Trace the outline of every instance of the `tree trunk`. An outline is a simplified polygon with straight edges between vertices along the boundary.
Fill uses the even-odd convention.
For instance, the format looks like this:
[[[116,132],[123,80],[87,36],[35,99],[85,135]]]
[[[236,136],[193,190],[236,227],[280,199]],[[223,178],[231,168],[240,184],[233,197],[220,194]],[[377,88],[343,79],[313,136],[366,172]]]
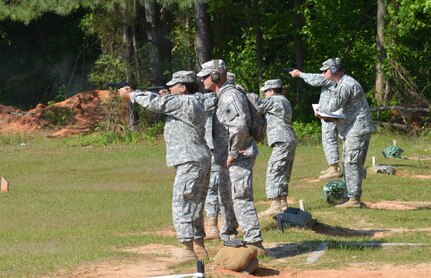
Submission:
[[[129,32],[128,27],[124,22],[121,27],[122,37],[122,58],[126,63],[126,64],[130,65],[131,49],[131,37]],[[130,80],[130,68],[126,66],[125,79],[128,83]]]
[[[295,22],[295,30],[296,30],[294,38],[295,51],[296,63],[296,68],[300,70],[303,70],[304,65],[304,61],[303,50],[302,40],[300,36],[300,30],[302,30],[303,24],[303,20],[301,14],[301,8],[302,0],[294,0],[295,14],[294,20]],[[297,97],[297,102],[299,102],[299,96],[300,96],[303,89],[303,82],[301,78],[296,79]]]
[[[196,68],[200,70],[200,65],[207,61],[211,60],[211,46],[210,23],[210,19],[208,13],[208,4],[203,1],[195,1],[195,20],[196,34],[195,38],[196,56],[196,64],[197,62]]]
[[[153,1],[145,1],[146,34],[149,45],[148,60],[149,64],[148,66],[150,83],[158,85],[163,83],[163,78],[161,68],[162,57],[161,52],[162,47],[161,30],[159,16],[159,7],[156,1],[152,0]]]
[[[384,45],[384,38],[385,40],[384,31],[386,26],[386,22],[385,17],[386,13],[385,0],[377,0],[377,27],[376,42],[377,50],[376,69],[375,96],[378,103],[381,104],[385,103],[387,99],[387,95],[389,91],[389,86],[385,80],[383,69],[383,64],[386,58],[386,51]]]
[[[161,73],[171,71],[172,63],[172,55],[171,50],[172,52],[171,29],[172,23],[174,16],[170,13],[169,9],[161,9],[159,18],[160,26],[160,30],[158,30],[160,33],[160,46],[161,66],[162,64]],[[162,80],[162,82],[156,85],[160,85],[164,84],[167,80]],[[170,79],[170,75],[168,78]]]
[[[252,15],[253,22],[253,26],[255,34],[256,46],[257,69],[258,86],[260,89],[262,82],[263,84],[263,67],[262,46],[262,39],[263,41],[260,25],[259,19],[260,17],[258,0],[253,0],[252,3],[253,17]]]
[[[136,30],[135,25],[132,25],[131,29],[132,37],[133,57],[134,62],[135,78],[137,84],[135,85],[140,86],[141,86],[140,61],[138,53],[139,46],[138,46]],[[133,2],[133,11],[136,16],[137,13],[137,1],[135,0]]]

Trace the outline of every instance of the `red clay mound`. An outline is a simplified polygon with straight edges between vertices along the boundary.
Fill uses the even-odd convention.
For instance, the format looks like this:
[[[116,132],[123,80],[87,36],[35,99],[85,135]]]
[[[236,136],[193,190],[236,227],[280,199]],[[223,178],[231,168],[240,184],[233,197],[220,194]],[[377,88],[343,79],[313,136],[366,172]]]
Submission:
[[[111,98],[113,95],[110,91],[104,90],[93,90],[79,93],[61,102],[48,106],[39,103],[34,109],[27,111],[23,111],[11,106],[5,106],[0,104],[0,133],[7,134],[16,134],[32,132],[39,132],[46,134],[50,137],[56,137],[67,136],[77,134],[87,134],[93,129],[94,125],[105,118],[101,103]],[[70,124],[62,126],[54,126],[50,125],[42,118],[45,112],[53,107],[58,108],[70,108],[73,112],[73,119]]]

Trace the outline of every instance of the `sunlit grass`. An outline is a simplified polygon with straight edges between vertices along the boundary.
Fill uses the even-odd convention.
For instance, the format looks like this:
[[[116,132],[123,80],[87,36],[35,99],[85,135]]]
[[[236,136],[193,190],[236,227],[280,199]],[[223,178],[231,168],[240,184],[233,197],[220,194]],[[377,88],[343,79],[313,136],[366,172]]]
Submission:
[[[0,175],[6,177],[10,183],[10,192],[0,194],[0,277],[25,277],[51,274],[61,270],[70,270],[85,262],[92,262],[130,256],[120,250],[126,247],[155,243],[177,244],[175,236],[159,236],[153,232],[172,228],[171,209],[172,185],[175,174],[174,169],[166,167],[164,144],[154,141],[150,143],[118,144],[107,146],[89,145],[87,140],[78,138],[50,140],[26,137],[15,137],[8,139],[3,135],[0,151]],[[409,243],[416,242],[431,244],[431,236],[428,228],[431,221],[430,209],[407,211],[391,211],[368,209],[337,210],[322,200],[322,188],[325,182],[316,180],[320,170],[327,167],[320,144],[300,140],[296,152],[295,162],[289,189],[290,206],[298,207],[297,200],[302,199],[307,209],[323,228],[338,230],[339,234],[334,234],[296,228],[288,229],[282,234],[277,231],[275,221],[271,219],[261,220],[265,243],[294,243],[299,245],[301,250],[287,257],[287,261],[264,259],[264,263],[273,264],[280,267],[317,268],[342,267],[352,262],[365,263],[393,263],[406,264],[430,261],[429,247],[354,248],[340,247],[340,242],[367,242],[371,241]],[[401,175],[392,176],[369,174],[363,185],[363,202],[375,202],[386,200],[417,201],[429,202],[431,198],[430,179],[414,177],[418,175],[431,175],[431,148],[429,138],[411,138],[385,134],[373,136],[366,165],[371,167],[371,157],[376,156],[378,163],[393,165]],[[267,145],[260,145],[254,172],[254,194],[258,211],[266,209],[265,182],[266,164],[272,150]],[[314,265],[304,265],[304,259],[314,247],[323,242],[331,242],[331,248]],[[418,159],[384,159],[380,152],[387,146],[391,145],[394,137],[406,156]],[[388,231],[384,238],[373,238],[374,233]]]

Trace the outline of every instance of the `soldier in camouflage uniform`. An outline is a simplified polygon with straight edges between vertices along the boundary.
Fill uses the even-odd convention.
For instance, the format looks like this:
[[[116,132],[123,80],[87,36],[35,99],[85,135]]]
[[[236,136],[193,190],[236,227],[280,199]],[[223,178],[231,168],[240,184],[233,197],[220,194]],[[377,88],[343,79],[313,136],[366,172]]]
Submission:
[[[284,95],[284,91],[282,87],[282,83],[280,79],[273,79],[266,81],[261,89],[265,93],[266,99],[259,101],[263,104],[267,125],[267,138],[268,144],[272,149],[272,153],[268,163],[266,175],[266,197],[271,200],[271,204],[269,208],[263,212],[259,213],[259,217],[271,217],[287,209],[287,204],[288,186],[292,170],[297,141],[297,137],[292,125],[292,111],[290,103]]]
[[[364,165],[370,141],[371,135],[375,130],[370,111],[364,92],[360,84],[350,76],[344,74],[339,58],[331,58],[322,63],[321,70],[325,78],[333,83],[331,97],[325,110],[321,109],[322,112],[328,113],[336,111],[341,109],[347,119],[340,119],[337,123],[337,131],[343,142],[343,167],[349,200],[342,204],[335,206],[338,208],[359,208],[362,206],[360,199],[362,192],[362,181],[365,176],[366,172]]]
[[[253,195],[252,172],[256,157],[258,152],[256,142],[250,134],[249,129],[251,125],[251,118],[247,98],[235,85],[227,81],[227,75],[225,64],[222,60],[216,59],[202,64],[202,69],[197,75],[201,80],[206,90],[217,92],[218,100],[213,123],[214,155],[215,162],[225,171],[229,173],[231,189],[224,185],[219,188],[220,198],[222,208],[233,203],[235,215],[230,215],[229,211],[222,211],[222,215],[228,227],[222,227],[221,239],[225,240],[229,239],[229,234],[236,234],[236,229],[234,221],[235,216],[244,233],[244,240],[249,245],[257,249],[259,254],[265,254],[265,249],[262,244],[262,234],[256,211],[253,202]]]
[[[194,261],[198,259],[208,258],[208,254],[205,248],[203,239],[205,235],[203,214],[204,204],[208,188],[211,152],[206,144],[204,136],[205,132],[204,122],[205,112],[203,105],[194,94],[197,90],[196,77],[195,73],[191,71],[174,72],[172,80],[168,82],[169,92],[162,91],[158,94],[149,92],[137,91],[121,95],[123,98],[129,96],[130,100],[154,112],[167,115],[164,131],[164,136],[166,143],[166,157],[168,166],[174,166],[176,170],[176,175],[173,187],[172,214],[178,240],[183,244],[183,252],[177,259],[181,262]]]
[[[219,169],[215,163],[213,155],[211,157],[211,172],[210,176],[209,187],[205,203],[206,221],[207,225],[206,239],[219,239],[218,216],[220,212],[219,195],[218,191],[219,185],[222,180]],[[216,94],[213,91],[208,93],[196,93],[197,97],[201,100],[204,105],[206,114],[205,119],[205,139],[209,148],[211,149],[212,155],[214,151],[213,139],[212,136],[212,126],[214,111],[218,99]]]
[[[326,160],[329,166],[326,170],[321,171],[320,179],[336,178],[341,176],[339,164],[338,136],[336,128],[336,121],[329,121],[321,120],[322,126],[322,144]],[[300,77],[309,85],[317,87],[321,87],[321,92],[319,100],[319,106],[322,111],[327,110],[327,106],[331,97],[332,82],[328,80],[321,74],[307,73],[303,73],[296,69],[289,73],[294,77]]]
[[[206,239],[220,239],[218,225],[218,216],[220,213],[220,204],[219,191],[218,191],[222,178],[220,174],[219,167],[215,164],[214,157],[212,155],[211,174],[208,192],[205,204],[205,208],[207,223]],[[212,134],[212,124],[215,107],[218,99],[216,93],[212,92],[203,94],[197,93],[198,97],[203,101],[206,113],[206,122],[205,126],[206,130],[205,137],[207,143],[213,154],[214,148]],[[227,80],[235,85],[235,74],[227,71]]]

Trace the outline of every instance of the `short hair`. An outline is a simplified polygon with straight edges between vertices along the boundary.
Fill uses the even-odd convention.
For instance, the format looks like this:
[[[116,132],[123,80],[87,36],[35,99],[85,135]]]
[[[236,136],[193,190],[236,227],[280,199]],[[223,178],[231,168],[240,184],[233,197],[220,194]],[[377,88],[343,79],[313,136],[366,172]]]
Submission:
[[[198,86],[195,82],[193,83],[179,83],[185,86],[187,88],[188,94],[193,94],[197,92],[198,90]]]
[[[273,88],[271,89],[275,92],[273,93],[280,94],[284,94],[284,89],[282,88]]]

